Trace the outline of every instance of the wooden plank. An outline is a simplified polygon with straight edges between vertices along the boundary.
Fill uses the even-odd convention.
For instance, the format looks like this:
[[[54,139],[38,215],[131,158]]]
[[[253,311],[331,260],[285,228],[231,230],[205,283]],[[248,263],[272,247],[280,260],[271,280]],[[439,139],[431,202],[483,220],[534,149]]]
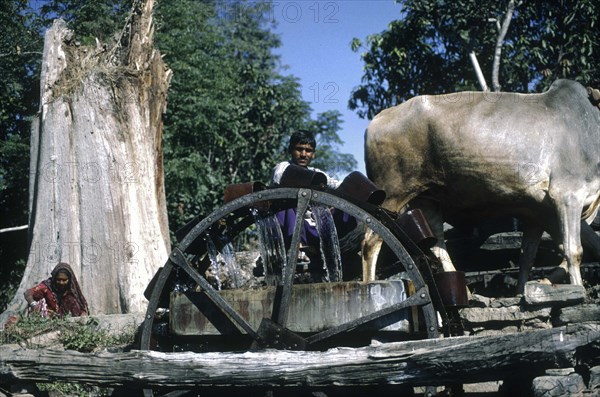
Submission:
[[[263,386],[361,386],[386,384],[437,385],[456,383],[470,383],[504,379],[525,371],[533,376],[557,365],[571,360],[575,349],[600,340],[600,322],[569,325],[556,328],[489,337],[459,337],[379,344],[361,348],[337,348],[322,352],[306,352],[269,350],[257,352],[233,353],[166,353],[150,351],[135,351],[124,353],[102,353],[86,354],[70,351],[28,350],[12,345],[0,346],[0,381],[17,379],[39,382],[59,381],[78,382],[108,386],[155,387]]]

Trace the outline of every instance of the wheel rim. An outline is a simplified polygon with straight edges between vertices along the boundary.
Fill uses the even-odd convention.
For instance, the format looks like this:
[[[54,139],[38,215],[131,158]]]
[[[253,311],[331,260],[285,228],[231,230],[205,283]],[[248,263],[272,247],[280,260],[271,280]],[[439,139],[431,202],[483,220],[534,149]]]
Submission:
[[[427,287],[413,259],[393,232],[379,220],[376,211],[368,211],[350,200],[324,191],[302,188],[277,188],[254,192],[238,198],[222,206],[196,224],[185,236],[173,251],[158,276],[150,297],[145,319],[142,329],[140,348],[144,350],[151,350],[151,337],[155,314],[158,308],[160,297],[167,286],[167,281],[177,267],[182,269],[214,300],[222,299],[216,290],[190,263],[188,257],[190,248],[196,246],[203,236],[219,226],[230,221],[248,222],[246,210],[269,203],[275,207],[295,206],[297,213],[303,214],[308,206],[318,204],[341,210],[364,224],[379,235],[397,257],[414,286],[417,293],[407,299],[407,306],[419,306],[425,323],[427,337],[432,338],[438,337],[437,316],[432,304]],[[284,327],[287,320],[287,311],[291,297],[294,273],[290,271],[283,283],[279,311],[274,317],[276,323]],[[226,302],[217,302],[237,326],[243,330],[255,340],[261,340],[257,331],[251,326]],[[287,252],[288,269],[296,269],[302,216],[298,216],[297,222],[290,247]],[[308,338],[310,344],[341,332],[357,324],[347,324],[335,329],[330,329]],[[243,230],[245,224],[241,224],[239,232]],[[400,310],[393,307],[386,310]],[[375,315],[386,314],[378,311]],[[370,318],[363,318],[365,323]]]

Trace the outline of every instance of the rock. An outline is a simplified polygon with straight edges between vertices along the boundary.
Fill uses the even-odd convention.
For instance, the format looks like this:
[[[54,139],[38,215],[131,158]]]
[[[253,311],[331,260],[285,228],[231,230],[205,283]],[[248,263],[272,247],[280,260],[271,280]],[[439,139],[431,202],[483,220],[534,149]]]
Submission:
[[[600,390],[600,366],[595,366],[590,369],[590,373],[589,388],[591,390]]]
[[[107,334],[112,336],[127,333],[134,333],[144,320],[145,313],[130,313],[128,314],[117,314],[105,315],[103,314],[90,316],[98,321],[96,328],[99,331],[105,331]]]
[[[477,307],[481,308],[490,306],[491,298],[487,297],[477,294],[472,294],[470,297],[469,302],[469,306],[472,307]]]
[[[566,305],[581,302],[585,299],[586,293],[585,288],[582,286],[557,284],[550,285],[537,282],[529,282],[525,284],[524,298],[526,303],[532,305],[542,305],[562,304]]]
[[[29,349],[37,349],[41,348],[56,349],[62,350],[64,349],[60,340],[60,331],[52,331],[34,336],[21,343],[22,346]]]
[[[582,376],[576,373],[573,373],[567,376],[542,376],[534,379],[532,385],[533,397],[571,397],[582,394],[586,388]]]
[[[557,315],[554,319],[555,325],[562,325],[570,323],[584,322],[591,321],[600,321],[600,305],[596,304],[584,304],[580,305],[560,308]]]
[[[460,310],[460,315],[463,321],[473,324],[492,322],[521,322],[523,321],[537,318],[542,319],[549,319],[551,311],[551,308],[543,308],[536,310],[524,310],[517,306],[509,306],[511,307],[491,308],[466,308]]]
[[[521,302],[521,298],[519,297],[511,297],[509,298],[503,298],[493,299],[491,302],[490,307],[495,308],[505,307],[518,306]]]
[[[526,320],[523,324],[524,328],[537,329],[548,329],[552,328],[552,324],[546,319],[542,319],[534,318],[536,319]]]
[[[480,249],[494,250],[521,249],[522,232],[516,232],[504,232],[495,234],[488,237],[486,241],[481,245]]]
[[[477,336],[496,336],[510,334],[520,332],[519,327],[515,326],[507,326],[509,327],[504,327],[501,329],[499,329],[481,328],[472,332],[472,335]]]

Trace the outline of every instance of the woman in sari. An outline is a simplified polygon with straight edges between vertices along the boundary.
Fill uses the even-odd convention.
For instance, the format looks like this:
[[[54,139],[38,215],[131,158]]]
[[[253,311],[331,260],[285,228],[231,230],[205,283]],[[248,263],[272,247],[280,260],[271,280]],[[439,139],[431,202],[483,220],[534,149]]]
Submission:
[[[43,281],[36,286],[26,291],[24,295],[29,305],[31,311],[37,312],[44,317],[52,317],[57,316],[61,317],[66,315],[77,316],[83,316],[87,315],[89,311],[87,302],[80,288],[74,273],[69,264],[65,263],[58,263],[51,273],[51,277]]]

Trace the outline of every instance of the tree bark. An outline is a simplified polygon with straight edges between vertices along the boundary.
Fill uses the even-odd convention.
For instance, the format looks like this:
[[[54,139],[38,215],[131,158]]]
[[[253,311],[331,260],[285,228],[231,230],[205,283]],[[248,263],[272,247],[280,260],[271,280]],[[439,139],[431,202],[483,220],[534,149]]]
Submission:
[[[166,260],[170,246],[164,187],[162,148],[162,118],[171,73],[162,60],[159,52],[153,48],[152,0],[134,2],[131,15],[118,43],[111,47],[97,42],[96,48],[78,45],[62,20],[56,20],[46,34],[41,79],[41,103],[37,121],[33,123],[31,139],[30,196],[30,251],[23,279],[7,311],[0,316],[0,325],[13,313],[24,310],[23,292],[49,276],[50,272],[59,261],[71,264],[89,304],[91,314],[140,312],[145,310],[144,289],[155,272]]]
[[[492,84],[494,92],[498,92],[501,90],[501,86],[499,82],[499,74],[501,55],[502,48],[503,42],[508,30],[512,17],[514,10],[514,0],[510,0],[508,5],[506,14],[498,35],[495,50],[492,73]]]

